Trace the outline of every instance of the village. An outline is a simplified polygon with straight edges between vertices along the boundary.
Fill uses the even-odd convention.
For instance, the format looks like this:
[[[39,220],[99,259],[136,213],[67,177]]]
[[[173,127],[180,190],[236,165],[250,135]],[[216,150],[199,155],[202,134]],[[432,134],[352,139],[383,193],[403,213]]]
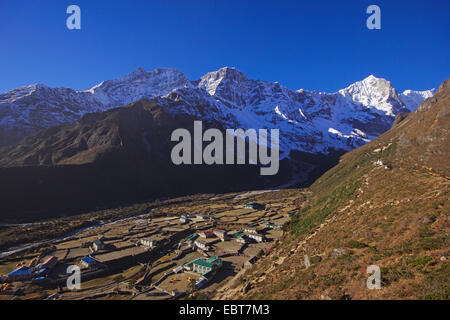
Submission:
[[[154,210],[149,213],[87,229],[66,240],[53,245],[10,257],[0,259],[0,299],[121,299],[154,300],[176,299],[215,291],[238,280],[239,272],[252,266],[256,260],[269,251],[283,235],[282,225],[289,220],[289,213],[295,210],[294,197],[269,201],[255,201],[246,198],[253,195],[232,194],[224,197],[215,197],[201,204],[176,205]],[[81,288],[72,290],[67,287],[68,267],[77,265],[81,271]],[[229,204],[230,195],[233,202]]]

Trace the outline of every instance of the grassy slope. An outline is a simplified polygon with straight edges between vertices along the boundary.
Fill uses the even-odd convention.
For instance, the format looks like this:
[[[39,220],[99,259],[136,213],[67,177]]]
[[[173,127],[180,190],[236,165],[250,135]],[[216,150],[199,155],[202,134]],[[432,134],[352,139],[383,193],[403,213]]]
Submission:
[[[449,299],[450,291],[449,277],[450,271],[448,260],[442,262],[441,257],[449,258],[449,169],[448,154],[449,144],[448,135],[449,125],[450,87],[448,79],[436,95],[424,103],[419,111],[409,115],[385,134],[366,145],[343,156],[339,164],[319,178],[310,188],[313,194],[307,206],[298,212],[287,227],[289,234],[287,240],[242,278],[242,285],[251,282],[252,290],[240,297],[279,299],[344,299],[382,299],[427,298]],[[382,275],[382,290],[368,290],[366,286],[367,275],[366,268],[373,264],[380,266]],[[312,266],[306,270],[304,264],[304,254],[309,256]],[[389,169],[373,163],[380,159]],[[345,253],[336,257],[336,248]]]

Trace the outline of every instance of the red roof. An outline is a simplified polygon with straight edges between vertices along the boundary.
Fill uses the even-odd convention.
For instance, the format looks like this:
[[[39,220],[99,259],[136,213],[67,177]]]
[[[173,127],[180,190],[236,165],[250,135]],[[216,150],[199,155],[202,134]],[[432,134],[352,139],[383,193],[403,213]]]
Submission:
[[[51,267],[55,266],[58,261],[58,260],[55,256],[51,256],[45,260],[42,265],[42,267]]]
[[[204,237],[206,237],[214,235],[214,232],[211,230],[207,230],[209,231],[204,231],[199,233],[198,232],[199,236]]]

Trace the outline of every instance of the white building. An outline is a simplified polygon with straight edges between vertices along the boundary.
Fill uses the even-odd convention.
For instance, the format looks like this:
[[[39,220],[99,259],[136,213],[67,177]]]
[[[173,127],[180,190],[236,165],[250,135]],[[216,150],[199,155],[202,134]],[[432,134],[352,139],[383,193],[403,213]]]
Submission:
[[[98,251],[104,249],[105,246],[101,239],[96,239],[93,243],[93,245],[94,251]]]
[[[207,248],[207,245],[204,243],[200,241],[196,241],[194,242],[197,247],[204,250]]]
[[[251,238],[257,241],[258,242],[263,242],[263,240],[264,240],[262,235],[258,234],[250,234],[246,235],[250,238]]]
[[[225,240],[227,237],[227,231],[220,229],[214,229],[213,231],[214,235],[216,235],[219,239],[220,237],[221,241],[225,241]]]
[[[140,239],[140,244],[144,246],[152,248],[157,246],[157,241],[152,239],[146,238],[142,238],[144,239]]]
[[[244,229],[244,232],[251,234],[256,234],[258,233],[256,229],[254,228],[250,228],[248,227]]]

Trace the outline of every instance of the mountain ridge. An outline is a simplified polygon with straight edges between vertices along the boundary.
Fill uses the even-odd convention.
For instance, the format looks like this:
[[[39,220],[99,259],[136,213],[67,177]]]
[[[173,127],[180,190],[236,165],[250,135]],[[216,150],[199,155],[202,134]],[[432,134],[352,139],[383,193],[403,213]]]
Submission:
[[[189,80],[180,70],[169,68],[160,68],[149,72],[140,67],[121,78],[104,81],[90,88],[82,90],[75,90],[68,88],[53,88],[40,84],[21,87],[0,95],[0,146],[16,143],[28,135],[46,128],[64,123],[74,123],[87,113],[99,112],[129,104],[142,98],[153,100],[175,113],[187,113],[198,119],[214,120],[232,128],[271,128],[280,127],[282,131],[282,143],[285,147],[280,157],[288,157],[292,150],[316,153],[327,153],[333,149],[350,150],[363,144],[387,130],[392,124],[397,113],[415,110],[421,100],[431,95],[434,90],[418,91],[408,91],[399,95],[387,80],[370,76],[334,93],[323,93],[301,89],[293,91],[277,83],[251,79],[235,68],[225,67],[215,71],[209,72],[197,80]],[[357,84],[368,82],[363,91]]]

